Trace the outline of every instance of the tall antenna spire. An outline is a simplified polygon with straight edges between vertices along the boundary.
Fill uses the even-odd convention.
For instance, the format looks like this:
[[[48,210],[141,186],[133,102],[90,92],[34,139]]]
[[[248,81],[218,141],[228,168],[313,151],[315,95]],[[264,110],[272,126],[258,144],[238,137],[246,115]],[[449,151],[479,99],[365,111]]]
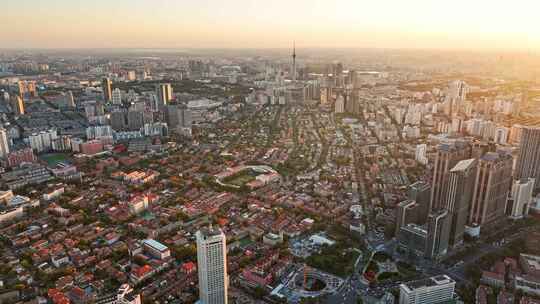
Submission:
[[[295,46],[295,42],[293,39],[293,50],[292,57],[293,61],[292,74],[292,81],[295,82],[296,82],[296,57]]]

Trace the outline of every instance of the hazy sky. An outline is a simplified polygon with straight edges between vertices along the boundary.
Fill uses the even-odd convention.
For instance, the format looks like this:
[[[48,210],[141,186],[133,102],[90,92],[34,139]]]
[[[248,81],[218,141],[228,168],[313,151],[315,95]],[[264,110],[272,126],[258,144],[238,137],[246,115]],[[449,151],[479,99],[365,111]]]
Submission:
[[[231,48],[278,48],[289,47],[295,39],[298,47],[459,48],[540,49],[540,0],[324,0],[91,0],[0,0],[1,13],[0,34],[0,48],[114,48],[118,47],[171,48],[191,47],[196,48],[222,47]]]

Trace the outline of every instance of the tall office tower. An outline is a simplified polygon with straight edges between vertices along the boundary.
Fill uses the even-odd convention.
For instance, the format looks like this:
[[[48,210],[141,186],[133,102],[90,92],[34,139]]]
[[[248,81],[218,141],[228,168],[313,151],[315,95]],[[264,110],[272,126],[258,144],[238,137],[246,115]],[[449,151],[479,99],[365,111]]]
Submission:
[[[102,83],[102,87],[104,96],[104,100],[109,103],[112,99],[112,81],[108,78],[103,78]]]
[[[2,128],[0,128],[0,158],[5,158],[10,152],[8,136],[6,129]]]
[[[191,128],[192,126],[192,122],[193,122],[191,110],[188,109],[187,106],[182,106],[180,116],[181,114],[180,121],[180,122],[183,128]]]
[[[128,111],[127,115],[128,125],[128,129],[132,131],[136,131],[141,129],[144,125],[143,118],[143,112],[141,111]]]
[[[508,140],[509,132],[510,129],[505,127],[496,127],[494,137],[493,139],[495,143],[500,144],[506,144]]]
[[[514,102],[514,105],[512,113],[513,116],[520,116],[520,115],[525,107],[528,105],[529,93],[528,88],[524,86],[522,88],[521,100]]]
[[[190,128],[192,125],[192,119],[191,112],[186,106],[180,105],[168,105],[165,109],[166,121],[170,130],[173,131],[179,128]]]
[[[531,202],[533,198],[533,193],[535,181],[533,178],[522,178],[522,179],[514,181],[512,185],[511,195],[508,202],[509,206],[507,208],[510,218],[515,219],[519,219],[524,217],[528,215]]]
[[[122,93],[120,89],[119,88],[115,88],[112,92],[112,96],[111,99],[113,104],[117,105],[121,105],[122,103]]]
[[[434,211],[442,209],[447,196],[449,172],[459,161],[470,158],[470,148],[468,143],[464,141],[457,141],[453,143],[443,143],[438,146],[436,158],[434,164],[432,186],[431,190],[430,211]]]
[[[429,278],[400,284],[400,293],[399,304],[427,304],[450,303],[454,296],[455,281],[446,275],[441,275]]]
[[[15,95],[11,97],[11,106],[12,110],[15,115],[24,115],[25,113],[24,101],[23,100],[20,96],[16,95]]]
[[[427,232],[425,225],[421,226],[411,223],[401,227],[397,236],[398,246],[402,249],[417,256],[423,256],[426,250]]]
[[[335,64],[334,69],[334,76],[341,76],[341,75],[343,72],[343,64],[340,62],[339,62]]]
[[[357,74],[355,70],[350,70],[348,74],[348,83],[354,88],[356,85]]]
[[[448,95],[451,98],[458,101],[465,101],[469,90],[468,86],[464,81],[458,80],[450,83]]]
[[[345,100],[343,96],[341,95],[339,95],[336,100],[335,103],[335,113],[337,114],[341,114],[345,112]]]
[[[426,222],[429,211],[429,208],[431,192],[431,188],[429,184],[423,181],[417,181],[409,186],[407,195],[408,199],[413,200],[419,205],[418,212],[418,223],[422,224]]]
[[[203,304],[224,304],[228,303],[228,281],[226,257],[226,239],[224,233],[218,228],[209,227],[202,229],[196,232],[197,252],[199,286],[199,293],[200,299]]]
[[[26,92],[26,87],[24,81],[21,80],[17,82],[17,86],[18,94],[23,99]]]
[[[509,190],[512,180],[512,167],[513,161],[512,156],[501,152],[488,152],[479,160],[475,183],[471,208],[469,214],[469,224],[483,225],[491,223],[504,217]]]
[[[468,213],[470,208],[474,187],[476,177],[477,163],[475,159],[469,159],[458,162],[450,171],[449,176],[449,188],[445,206],[451,218],[449,243],[453,248],[463,242],[463,236],[468,217]]]
[[[344,94],[345,99],[345,103],[344,101],[345,107],[345,111],[348,113],[354,113],[354,108],[355,104],[353,96],[351,94],[351,90],[345,90],[345,96]]]
[[[428,215],[427,226],[427,236],[425,256],[430,259],[437,259],[443,256],[447,253],[450,230],[450,226],[451,220],[450,215],[446,209],[442,209],[437,211],[433,212]]]
[[[76,106],[74,98],[72,91],[68,91],[66,95],[66,97],[67,103],[66,101],[67,106],[71,108],[75,108]]]
[[[168,125],[168,127],[172,130],[176,128],[177,128],[180,123],[179,118],[179,113],[178,115],[179,110],[179,106],[177,105],[171,104],[173,105],[167,105],[165,108],[165,119]]]
[[[156,92],[161,106],[166,106],[172,99],[172,88],[171,84],[160,84],[157,88],[157,92]]]
[[[292,62],[293,60],[292,69],[292,81],[295,82],[296,82],[296,55],[295,48],[295,44],[293,41],[293,45]]]
[[[116,112],[111,112],[110,119],[111,126],[115,131],[119,131],[123,130],[127,127],[126,118],[126,113],[123,111],[114,111]]]
[[[540,127],[523,127],[520,140],[520,149],[517,161],[516,170],[516,179],[527,178],[535,178],[535,188],[540,188]]]
[[[425,144],[420,144],[416,146],[415,155],[415,160],[420,163],[424,165],[427,165],[428,161],[427,154],[427,145]]]
[[[418,206],[415,201],[411,200],[406,200],[399,203],[396,208],[396,228],[395,235],[398,236],[400,229],[404,226],[410,223],[418,223]]]

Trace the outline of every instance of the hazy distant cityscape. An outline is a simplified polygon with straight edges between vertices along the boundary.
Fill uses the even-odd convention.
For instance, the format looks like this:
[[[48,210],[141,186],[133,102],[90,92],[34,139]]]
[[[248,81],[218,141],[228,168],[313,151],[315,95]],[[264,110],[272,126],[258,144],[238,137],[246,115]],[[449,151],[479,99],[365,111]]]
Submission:
[[[107,304],[174,303],[224,304],[229,303],[363,303],[384,304],[501,303],[540,304],[540,57],[533,51],[513,52],[418,49],[307,48],[291,40],[290,48],[256,49],[139,48],[135,49],[0,49],[0,303]]]

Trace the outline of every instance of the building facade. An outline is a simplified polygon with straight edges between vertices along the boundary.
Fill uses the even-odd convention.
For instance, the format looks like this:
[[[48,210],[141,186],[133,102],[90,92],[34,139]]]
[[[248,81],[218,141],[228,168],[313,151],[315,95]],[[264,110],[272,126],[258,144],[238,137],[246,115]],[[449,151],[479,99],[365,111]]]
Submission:
[[[400,293],[399,304],[429,304],[446,303],[454,299],[455,281],[446,275],[440,275],[426,279],[400,284]]]
[[[520,148],[516,166],[515,176],[517,179],[526,178],[535,178],[535,188],[540,188],[540,127],[524,127],[521,129],[520,140]]]
[[[225,234],[218,228],[209,227],[202,229],[196,232],[197,252],[198,271],[199,283],[199,293],[200,299],[203,304],[224,304],[228,303],[228,294],[227,255]]]
[[[473,194],[477,167],[477,161],[474,159],[462,160],[450,170],[449,177],[449,188],[445,205],[446,210],[449,212],[451,222],[450,223],[450,231],[449,242],[450,246],[454,247],[462,243],[465,227],[468,217]]]
[[[507,199],[512,179],[512,169],[513,161],[511,156],[507,154],[494,152],[488,152],[479,160],[474,189],[472,202],[469,214],[469,224],[484,225],[502,219],[505,215]]]

